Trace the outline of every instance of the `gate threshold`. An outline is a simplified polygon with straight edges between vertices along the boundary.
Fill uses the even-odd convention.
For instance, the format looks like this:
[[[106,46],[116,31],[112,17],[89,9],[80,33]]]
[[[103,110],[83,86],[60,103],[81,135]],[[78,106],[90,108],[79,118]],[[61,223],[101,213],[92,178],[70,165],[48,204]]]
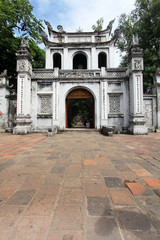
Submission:
[[[76,132],[74,131],[82,132],[80,131],[89,132],[100,132],[100,130],[99,129],[91,128],[65,128],[64,131],[71,131]]]

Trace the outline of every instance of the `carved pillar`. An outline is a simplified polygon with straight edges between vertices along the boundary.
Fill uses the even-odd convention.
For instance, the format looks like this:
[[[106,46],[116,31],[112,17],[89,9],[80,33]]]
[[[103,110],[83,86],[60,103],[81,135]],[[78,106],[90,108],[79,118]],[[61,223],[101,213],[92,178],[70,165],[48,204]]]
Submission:
[[[1,130],[5,131],[3,130],[8,127],[8,119],[9,103],[9,99],[5,97],[10,94],[9,87],[9,82],[7,78],[7,71],[5,70],[4,72],[0,74],[0,132]]]
[[[101,81],[100,85],[101,93],[101,126],[108,125],[107,123],[108,123],[107,107],[107,82],[105,81]]]
[[[130,122],[129,131],[133,134],[146,134],[148,133],[148,129],[145,125],[145,117],[143,113],[143,72],[142,72],[144,68],[143,65],[143,51],[139,46],[138,39],[134,38],[129,58],[129,71],[130,75],[129,75],[130,95]]]
[[[32,63],[32,58],[30,53],[29,50],[28,40],[24,39],[23,39],[21,43],[20,49],[17,53],[17,67],[18,77],[17,86],[18,84],[17,93],[17,111],[16,126],[13,130],[13,134],[26,134],[30,132],[31,132],[31,124],[32,122],[30,114],[31,104],[31,84],[32,66],[31,61]]]
[[[158,68],[156,74],[155,82],[154,87],[155,93],[156,91],[157,99],[157,127],[156,131],[159,132],[160,132],[160,68]]]

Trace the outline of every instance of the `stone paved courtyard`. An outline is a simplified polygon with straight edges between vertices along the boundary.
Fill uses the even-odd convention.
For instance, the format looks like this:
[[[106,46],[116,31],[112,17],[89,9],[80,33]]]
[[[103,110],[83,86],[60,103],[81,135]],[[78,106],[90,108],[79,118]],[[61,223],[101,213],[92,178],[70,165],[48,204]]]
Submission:
[[[8,134],[0,133],[0,240],[137,240],[141,239],[148,240],[156,240],[160,239],[160,134],[153,133],[145,136],[117,135],[110,137],[103,136],[97,132],[65,132],[52,137],[48,137],[44,134],[34,134],[22,136],[15,136]]]

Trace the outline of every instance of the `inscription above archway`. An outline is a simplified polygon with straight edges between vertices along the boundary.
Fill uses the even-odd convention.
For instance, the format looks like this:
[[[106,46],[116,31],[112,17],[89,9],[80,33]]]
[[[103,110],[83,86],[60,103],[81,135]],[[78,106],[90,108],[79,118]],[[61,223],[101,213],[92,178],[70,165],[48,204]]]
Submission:
[[[93,99],[93,98],[92,94],[88,91],[84,89],[76,89],[72,91],[68,94],[67,99]]]

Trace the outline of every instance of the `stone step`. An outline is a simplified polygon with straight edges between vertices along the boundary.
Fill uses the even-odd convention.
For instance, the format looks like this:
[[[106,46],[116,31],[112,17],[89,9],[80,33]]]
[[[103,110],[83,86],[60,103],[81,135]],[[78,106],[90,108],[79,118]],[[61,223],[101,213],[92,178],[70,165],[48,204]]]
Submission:
[[[101,130],[97,129],[92,128],[94,129],[90,128],[65,128],[64,130],[60,130],[57,132],[101,132],[99,131]]]

